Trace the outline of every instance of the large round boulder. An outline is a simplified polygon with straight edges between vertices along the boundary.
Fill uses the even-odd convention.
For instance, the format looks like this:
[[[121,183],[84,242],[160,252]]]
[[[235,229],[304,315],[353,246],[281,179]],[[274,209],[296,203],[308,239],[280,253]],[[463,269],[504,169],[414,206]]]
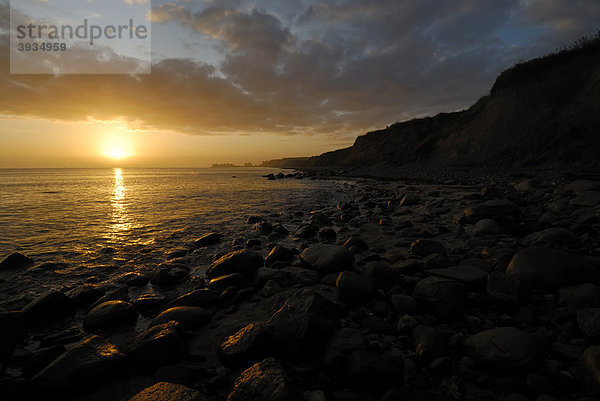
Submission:
[[[138,314],[135,306],[128,302],[115,300],[105,302],[93,308],[86,316],[84,322],[84,326],[87,331],[104,330],[126,326],[130,326],[134,325],[138,318]]]
[[[206,272],[206,277],[213,278],[238,273],[248,276],[256,272],[257,269],[263,266],[265,260],[257,253],[247,249],[243,249],[225,255],[210,265]]]
[[[300,261],[322,274],[327,274],[350,269],[354,262],[354,255],[346,247],[326,244],[316,244],[305,249],[300,256]]]
[[[512,259],[507,268],[507,274],[515,278],[526,287],[553,290],[563,286],[597,281],[599,276],[598,271],[595,267],[589,264],[576,255],[562,251],[538,247],[531,247],[518,252]]]
[[[491,369],[505,372],[509,372],[517,370],[526,370],[535,366],[535,360],[537,352],[537,343],[535,337],[518,328],[510,327],[502,327],[483,331],[465,339],[463,343],[463,347],[466,353],[482,366]]]

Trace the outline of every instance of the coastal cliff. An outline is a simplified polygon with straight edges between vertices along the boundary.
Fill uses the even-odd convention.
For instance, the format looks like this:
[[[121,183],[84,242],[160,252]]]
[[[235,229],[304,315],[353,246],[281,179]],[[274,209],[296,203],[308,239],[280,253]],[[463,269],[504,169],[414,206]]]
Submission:
[[[359,136],[351,147],[330,152],[291,164],[295,167],[397,167],[411,164],[458,167],[530,167],[575,164],[582,167],[598,166],[600,158],[600,38],[584,39],[569,49],[516,65],[500,74],[488,95],[480,99],[467,110],[428,117],[394,124],[386,128]],[[285,160],[286,167],[290,167],[290,160]]]

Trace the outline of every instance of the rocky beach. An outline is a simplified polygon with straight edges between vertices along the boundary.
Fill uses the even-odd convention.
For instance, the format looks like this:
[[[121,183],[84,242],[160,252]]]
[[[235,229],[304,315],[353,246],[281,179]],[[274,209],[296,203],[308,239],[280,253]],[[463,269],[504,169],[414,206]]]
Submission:
[[[241,217],[247,226],[236,235],[215,232],[198,233],[197,239],[164,252],[159,263],[128,271],[114,267],[97,274],[93,270],[82,284],[61,286],[32,299],[15,292],[0,304],[0,392],[2,400],[221,400],[390,401],[394,400],[591,401],[599,397],[600,368],[600,177],[592,174],[549,174],[521,173],[483,180],[464,176],[434,180],[391,180],[355,179],[341,187],[340,202],[323,200],[320,208]],[[61,266],[14,252],[0,262],[0,282],[3,286],[28,280],[29,275],[59,275]]]

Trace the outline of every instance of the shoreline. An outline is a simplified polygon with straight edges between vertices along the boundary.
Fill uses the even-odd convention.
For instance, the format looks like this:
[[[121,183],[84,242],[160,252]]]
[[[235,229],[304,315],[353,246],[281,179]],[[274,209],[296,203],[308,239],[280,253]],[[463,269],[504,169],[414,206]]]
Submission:
[[[590,362],[599,356],[600,326],[595,323],[600,313],[600,240],[600,182],[572,180],[576,175],[510,173],[494,178],[458,175],[450,182],[446,176],[424,177],[421,169],[408,182],[362,178],[347,186],[346,201],[332,204],[325,199],[320,210],[299,210],[289,215],[265,214],[247,217],[247,228],[236,235],[209,233],[168,252],[156,268],[119,274],[118,268],[110,271],[108,280],[93,280],[67,291],[53,291],[12,310],[0,311],[0,389],[10,400],[52,394],[68,399],[151,400],[149,393],[188,394],[198,400],[393,400],[400,399],[481,400],[559,399],[578,401],[596,398],[600,366]],[[33,265],[24,255],[1,263],[0,276],[5,282],[27,272]],[[332,175],[305,173],[308,178],[336,179]]]

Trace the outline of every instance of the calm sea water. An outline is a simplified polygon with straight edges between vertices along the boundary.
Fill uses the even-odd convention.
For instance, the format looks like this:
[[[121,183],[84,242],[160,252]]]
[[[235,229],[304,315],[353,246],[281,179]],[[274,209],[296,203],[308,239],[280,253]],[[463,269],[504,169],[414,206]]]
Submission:
[[[17,250],[39,261],[65,262],[68,267],[110,264],[124,265],[156,262],[165,252],[211,231],[218,231],[231,238],[248,229],[244,219],[250,215],[289,214],[296,210],[308,211],[333,202],[340,191],[341,183],[304,179],[287,179],[270,181],[262,176],[277,170],[257,168],[229,169],[44,169],[0,170],[0,258]],[[143,259],[139,255],[154,255]]]

